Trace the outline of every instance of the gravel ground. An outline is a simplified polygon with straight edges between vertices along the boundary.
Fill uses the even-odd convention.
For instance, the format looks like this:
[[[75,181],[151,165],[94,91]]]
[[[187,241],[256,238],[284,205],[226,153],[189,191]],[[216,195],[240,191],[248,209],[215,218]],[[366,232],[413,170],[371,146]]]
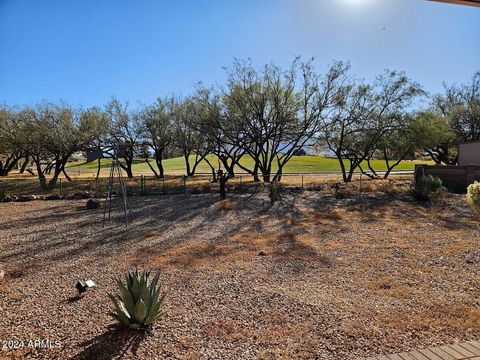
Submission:
[[[97,359],[127,358],[136,359],[251,359],[256,358],[355,359],[387,352],[398,352],[420,347],[480,338],[480,293],[478,273],[480,262],[480,227],[472,218],[461,196],[451,196],[445,205],[431,207],[416,203],[406,196],[377,193],[337,200],[329,193],[307,192],[283,195],[281,200],[271,207],[264,193],[237,195],[226,201],[218,201],[214,194],[132,197],[134,224],[128,231],[115,219],[103,230],[101,221],[102,210],[84,211],[85,201],[41,201],[0,204],[0,265],[5,271],[5,278],[0,281],[0,358]],[[136,267],[161,271],[163,286],[167,293],[166,316],[159,321],[151,334],[138,334],[117,329],[107,314],[111,306],[106,293],[116,291],[113,279]],[[77,279],[92,278],[98,286],[78,300],[74,286]]]

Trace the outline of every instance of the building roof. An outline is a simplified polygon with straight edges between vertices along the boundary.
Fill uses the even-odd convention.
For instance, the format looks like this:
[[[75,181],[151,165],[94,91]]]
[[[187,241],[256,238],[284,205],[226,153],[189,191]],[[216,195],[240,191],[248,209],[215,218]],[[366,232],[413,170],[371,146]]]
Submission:
[[[464,5],[467,5],[480,7],[480,0],[431,0],[429,1],[434,1],[448,3]]]

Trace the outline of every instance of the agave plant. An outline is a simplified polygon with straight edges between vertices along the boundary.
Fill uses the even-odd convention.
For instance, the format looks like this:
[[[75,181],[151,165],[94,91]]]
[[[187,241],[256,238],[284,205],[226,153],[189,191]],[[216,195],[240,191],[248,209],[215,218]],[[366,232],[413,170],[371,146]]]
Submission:
[[[166,294],[161,292],[160,286],[158,284],[160,274],[158,273],[149,283],[150,271],[145,271],[141,273],[136,270],[127,274],[125,285],[120,278],[116,280],[118,286],[120,290],[121,294],[116,296],[109,294],[110,299],[112,300],[115,306],[115,312],[108,313],[121,324],[127,327],[137,329],[148,329],[153,323],[158,318],[164,314],[161,310],[162,305]]]

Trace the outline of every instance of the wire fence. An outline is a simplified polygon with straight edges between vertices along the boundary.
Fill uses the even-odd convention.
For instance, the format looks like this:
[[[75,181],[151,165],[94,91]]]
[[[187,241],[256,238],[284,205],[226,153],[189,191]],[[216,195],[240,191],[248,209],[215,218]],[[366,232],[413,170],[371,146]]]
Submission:
[[[161,179],[151,176],[142,175],[131,178],[125,178],[125,185],[128,193],[132,195],[151,195],[220,192],[220,183],[213,180],[212,174],[198,173],[193,176],[188,177],[184,175],[167,175]],[[108,183],[108,177],[72,177],[72,182],[65,179],[59,179],[52,192],[41,189],[39,180],[32,176],[26,177],[0,179],[0,190],[11,195],[20,195],[25,193],[42,195],[55,194],[62,196],[80,191],[89,191],[94,192],[101,196],[105,194]],[[282,187],[293,189],[313,189],[337,182],[342,183],[342,176],[338,173],[287,173],[282,175],[278,185]],[[227,180],[227,191],[249,192],[258,191],[265,188],[261,176],[259,181],[255,181],[251,175],[245,174],[239,174]],[[355,173],[353,180],[356,187],[362,188],[362,184],[370,178],[360,173]],[[413,176],[413,171],[399,171],[390,173],[390,179],[400,176]],[[378,178],[382,177],[384,173],[378,173]]]

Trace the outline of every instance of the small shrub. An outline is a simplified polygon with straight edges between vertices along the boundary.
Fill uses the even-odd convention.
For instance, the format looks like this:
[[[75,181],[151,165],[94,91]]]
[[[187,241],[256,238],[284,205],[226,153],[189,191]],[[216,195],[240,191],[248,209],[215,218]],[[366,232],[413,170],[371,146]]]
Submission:
[[[331,188],[334,189],[334,196],[335,198],[340,200],[341,199],[345,199],[346,195],[345,191],[344,191],[339,183],[336,183],[332,185]]]
[[[467,187],[467,201],[468,205],[472,208],[472,210],[477,218],[480,219],[480,184],[479,182],[475,182]]]
[[[445,195],[447,190],[443,187],[441,179],[437,177],[429,175],[424,175],[418,179],[415,183],[414,194],[415,198],[420,201],[438,201],[442,199]]]
[[[138,273],[138,269],[133,272],[127,274],[125,285],[120,279],[115,280],[120,290],[121,295],[115,296],[108,294],[115,306],[115,312],[108,313],[122,325],[129,328],[138,329],[148,329],[156,319],[163,315],[161,308],[166,294],[161,292],[160,286],[158,286],[159,276],[159,272],[149,283],[150,272]]]
[[[268,186],[268,193],[270,200],[271,205],[273,205],[278,199],[278,187],[276,181],[272,181]]]

